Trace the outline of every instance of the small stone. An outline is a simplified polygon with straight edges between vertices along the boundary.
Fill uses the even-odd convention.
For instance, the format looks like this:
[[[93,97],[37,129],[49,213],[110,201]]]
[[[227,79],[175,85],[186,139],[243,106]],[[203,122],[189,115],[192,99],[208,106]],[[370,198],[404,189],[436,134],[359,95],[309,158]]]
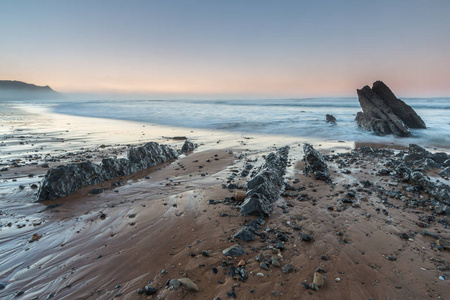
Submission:
[[[260,267],[264,269],[264,270],[268,270],[269,268],[269,267],[265,262],[261,262],[260,265]]]
[[[319,289],[314,283],[310,283],[309,285],[309,289],[317,291],[319,291]]]
[[[341,280],[338,276],[336,279],[335,277],[335,282],[340,282]]]
[[[276,267],[280,267],[281,265],[277,258],[272,258],[272,265]]]
[[[260,272],[255,275],[258,277],[264,277],[264,274]]]
[[[143,294],[144,293],[144,289],[141,288],[137,290],[138,295],[139,294]]]
[[[158,289],[152,286],[146,285],[148,286],[145,286],[144,290],[146,295],[152,295],[157,293]]]
[[[318,287],[322,287],[324,284],[324,279],[323,275],[317,272],[314,273],[313,284],[316,285]]]
[[[282,272],[285,274],[290,272],[294,269],[292,265],[288,263],[289,264],[287,264],[282,268]]]
[[[4,289],[6,287],[5,284],[1,283],[0,284],[0,290]]]
[[[208,257],[210,257],[210,255],[208,251],[204,250],[201,251],[203,252],[201,252],[203,256]]]
[[[179,280],[175,279],[171,279],[168,283],[168,286],[174,288],[172,289],[176,290],[180,287],[181,283]]]
[[[244,255],[244,251],[242,247],[237,246],[233,246],[226,249],[224,249],[222,253],[227,256],[231,256],[232,257],[236,256],[237,257]]]
[[[239,202],[243,202],[244,201],[246,197],[246,193],[242,191],[238,190],[237,190],[234,195],[235,201]]]
[[[177,280],[180,282],[181,286],[185,287],[187,290],[191,290],[196,292],[200,290],[199,289],[198,287],[191,279],[187,278],[181,278]]]
[[[238,267],[243,266],[245,265],[245,261],[243,260],[242,260],[238,263]]]

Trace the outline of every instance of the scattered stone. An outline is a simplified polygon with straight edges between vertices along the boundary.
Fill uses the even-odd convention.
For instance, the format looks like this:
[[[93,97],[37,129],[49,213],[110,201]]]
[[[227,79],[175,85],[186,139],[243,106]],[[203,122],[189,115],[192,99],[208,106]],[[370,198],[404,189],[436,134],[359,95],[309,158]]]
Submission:
[[[253,241],[255,238],[255,236],[252,231],[248,230],[247,227],[244,227],[237,233],[232,237],[237,238],[243,241],[250,242],[248,241]]]
[[[199,290],[198,286],[190,279],[188,278],[180,278],[178,280],[182,286],[188,290],[198,292]]]
[[[203,251],[202,249],[201,254],[206,257],[210,257],[210,253],[208,251],[204,250]]]
[[[290,272],[293,271],[294,267],[290,264],[289,263],[287,264],[282,268],[282,272],[285,274]]]
[[[144,289],[146,295],[152,295],[157,293],[158,289],[152,286],[148,285],[146,285]]]
[[[238,257],[244,255],[245,252],[244,252],[243,248],[236,245],[223,250],[223,254],[226,256],[234,257]]]
[[[314,275],[313,280],[313,284],[320,288],[324,286],[324,276],[318,272],[315,272]]]
[[[175,279],[170,279],[172,280],[169,280],[167,284],[168,286],[174,288],[172,289],[176,290],[180,287],[181,283],[179,280]]]
[[[261,262],[260,265],[261,268],[265,270],[269,270],[269,266],[264,262]]]

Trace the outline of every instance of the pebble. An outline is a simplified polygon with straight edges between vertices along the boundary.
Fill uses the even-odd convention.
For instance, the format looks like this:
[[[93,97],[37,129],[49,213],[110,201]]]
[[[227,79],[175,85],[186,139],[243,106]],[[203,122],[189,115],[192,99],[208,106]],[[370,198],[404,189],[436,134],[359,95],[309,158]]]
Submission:
[[[146,295],[152,295],[157,293],[158,289],[152,286],[146,285],[148,286],[145,286],[144,290]]]
[[[264,269],[264,270],[268,270],[269,268],[269,267],[265,262],[261,262],[260,265],[260,267]]]
[[[336,279],[335,277],[335,282],[340,282],[341,280],[338,276]]]
[[[255,275],[258,277],[264,277],[264,274],[260,272]]]
[[[191,279],[187,278],[181,278],[177,280],[180,282],[181,286],[185,287],[188,290],[197,291],[195,292],[199,291],[199,289],[198,287]]]
[[[314,273],[313,284],[316,285],[318,287],[322,287],[324,284],[324,279],[323,275],[317,272]]]
[[[0,290],[4,289],[6,287],[5,284],[1,283],[0,284]]]

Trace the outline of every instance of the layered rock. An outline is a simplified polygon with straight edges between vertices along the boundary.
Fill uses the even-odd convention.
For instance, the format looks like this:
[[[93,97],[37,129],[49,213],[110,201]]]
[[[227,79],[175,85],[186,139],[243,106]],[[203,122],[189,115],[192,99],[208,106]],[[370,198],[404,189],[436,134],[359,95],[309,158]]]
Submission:
[[[357,113],[356,120],[359,126],[366,130],[371,131],[378,135],[382,135],[393,134],[400,137],[407,137],[411,135],[409,128],[421,128],[425,129],[426,125],[413,109],[401,100],[395,97],[392,91],[382,81],[378,81],[374,83],[372,88],[365,86],[361,89],[357,91],[359,101],[363,111]]]
[[[328,167],[323,155],[312,147],[312,145],[305,143],[303,148],[304,152],[305,164],[306,162],[305,170],[305,174],[307,177],[310,173],[313,174],[316,180],[322,180],[326,182],[331,182],[330,173],[329,175]]]
[[[281,148],[275,153],[271,153],[267,156],[264,164],[254,178],[247,183],[247,188],[246,197],[241,207],[241,211],[246,215],[269,216],[273,209],[273,205],[279,197],[284,186],[284,180],[283,178],[287,164],[288,159],[289,147],[287,146]]]
[[[65,165],[50,169],[45,176],[39,189],[37,201],[52,200],[67,196],[82,188],[97,184],[121,176],[127,176],[134,173],[171,160],[177,158],[179,152],[165,145],[160,145],[154,142],[150,142],[142,146],[130,149],[126,158],[115,159],[113,158],[103,159],[101,164],[95,164],[89,161],[85,162]],[[190,147],[194,145],[187,145]]]

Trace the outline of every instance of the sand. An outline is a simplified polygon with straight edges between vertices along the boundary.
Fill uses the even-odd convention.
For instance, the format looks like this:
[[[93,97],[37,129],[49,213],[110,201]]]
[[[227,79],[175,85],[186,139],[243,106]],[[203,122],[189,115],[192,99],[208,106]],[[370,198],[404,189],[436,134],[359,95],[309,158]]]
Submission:
[[[328,184],[303,175],[302,140],[297,138],[244,135],[155,126],[129,122],[69,117],[45,113],[33,114],[15,109],[4,114],[10,117],[0,128],[11,137],[2,141],[1,163],[19,159],[20,166],[1,173],[0,282],[6,287],[0,290],[0,298],[10,299],[22,291],[21,299],[46,299],[51,296],[56,299],[227,299],[235,294],[240,299],[448,299],[449,281],[448,270],[442,270],[450,261],[449,252],[436,249],[433,238],[421,234],[424,229],[417,225],[432,214],[428,207],[409,208],[400,199],[389,199],[389,204],[383,203],[377,193],[368,193],[361,185],[361,180],[369,180],[373,185],[386,190],[403,190],[402,184],[374,174],[386,163],[381,159],[359,158],[349,166],[350,174],[344,174],[335,161],[329,163],[333,184]],[[114,188],[109,181],[96,187],[108,188],[98,196],[89,194],[93,187],[86,188],[66,198],[44,203],[33,203],[35,191],[30,184],[38,184],[47,170],[42,164],[54,165],[91,159],[97,161],[106,156],[122,157],[128,148],[148,140],[180,147],[182,141],[170,139],[174,136],[185,136],[199,144],[197,150],[174,161],[120,180],[125,184]],[[241,242],[232,237],[245,223],[254,218],[242,216],[236,202],[208,204],[209,199],[220,201],[233,197],[236,191],[224,188],[230,175],[241,170],[248,161],[256,168],[263,163],[265,155],[284,145],[290,145],[290,162],[285,179],[295,190],[281,196],[271,216],[265,219],[269,240],[263,241]],[[350,142],[307,140],[325,154],[349,152],[356,144]],[[189,277],[199,288],[198,293],[181,287],[176,290],[166,287],[167,280]],[[359,204],[339,212],[332,209],[351,190],[355,190]],[[324,269],[324,286],[317,291],[306,289],[302,283],[311,283],[317,267]],[[244,266],[249,278],[244,282],[226,275],[231,265],[237,267],[239,263]],[[271,248],[276,231],[283,231],[288,237],[283,251],[276,253]],[[231,258],[223,256],[222,249],[241,243],[246,253],[243,257]],[[278,258],[281,267],[270,265],[269,270],[262,269],[255,257],[259,254]],[[449,231],[437,219],[427,224],[427,231],[449,238]],[[157,293],[150,296],[137,293],[148,284],[158,289]],[[313,242],[303,242],[300,233],[312,235]],[[294,269],[285,274],[281,268],[290,262]],[[247,178],[237,177],[233,183],[245,185]],[[64,138],[64,148],[56,141],[54,137]],[[401,233],[408,233],[411,240],[399,238]],[[36,149],[37,156],[25,159]],[[45,157],[53,157],[56,161],[46,161]],[[36,241],[30,242],[34,233]],[[293,225],[302,227],[296,231]]]

